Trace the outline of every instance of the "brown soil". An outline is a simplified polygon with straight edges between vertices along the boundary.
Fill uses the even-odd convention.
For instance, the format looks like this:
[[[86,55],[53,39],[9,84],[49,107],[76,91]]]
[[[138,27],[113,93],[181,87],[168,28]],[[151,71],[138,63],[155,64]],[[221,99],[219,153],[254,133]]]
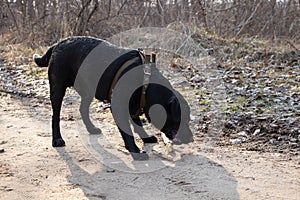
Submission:
[[[77,120],[78,116],[74,112],[75,104],[65,104],[62,111],[62,134],[68,146],[61,148],[52,148],[51,143],[50,125],[51,113],[51,108],[49,104],[42,102],[35,98],[23,98],[2,94],[0,98],[0,191],[0,199],[140,199],[260,199],[299,199],[300,193],[300,169],[299,154],[288,158],[286,154],[250,151],[233,146],[221,147],[208,142],[201,142],[203,138],[197,138],[191,145],[175,147],[175,151],[180,155],[180,159],[175,162],[167,161],[151,153],[149,161],[135,162],[123,151],[118,151],[118,146],[122,146],[122,142],[108,111],[98,113],[98,125],[109,140],[110,144],[118,144],[109,147],[100,145],[99,151],[93,147],[93,141],[86,133],[85,129],[81,127],[81,122]],[[114,137],[108,137],[111,133]]]

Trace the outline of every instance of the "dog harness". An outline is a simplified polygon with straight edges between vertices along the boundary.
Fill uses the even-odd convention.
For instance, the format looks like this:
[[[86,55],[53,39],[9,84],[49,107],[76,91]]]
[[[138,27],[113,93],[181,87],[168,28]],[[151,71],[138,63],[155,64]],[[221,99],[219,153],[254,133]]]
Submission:
[[[142,90],[140,99],[140,103],[139,108],[135,114],[131,115],[132,118],[136,118],[143,114],[145,106],[146,106],[146,92],[149,85],[150,78],[151,74],[151,69],[150,64],[155,62],[156,57],[155,54],[149,55],[144,55],[141,49],[139,49],[139,56],[131,59],[127,61],[119,68],[114,77],[109,90],[109,99],[111,99],[113,90],[115,88],[116,84],[122,73],[125,69],[140,59],[141,59],[143,67],[143,71],[144,73]]]

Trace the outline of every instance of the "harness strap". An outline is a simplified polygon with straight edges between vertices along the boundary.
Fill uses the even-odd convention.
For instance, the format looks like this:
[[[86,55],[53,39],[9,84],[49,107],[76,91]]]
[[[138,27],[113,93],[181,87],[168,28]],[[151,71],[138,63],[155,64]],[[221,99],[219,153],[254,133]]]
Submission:
[[[144,74],[143,85],[141,94],[139,110],[138,108],[137,112],[133,115],[131,115],[132,118],[136,118],[140,116],[144,111],[144,109],[146,105],[146,92],[149,85],[151,73],[151,68],[149,64],[144,64]]]
[[[129,60],[124,63],[119,69],[114,77],[114,78],[110,87],[109,94],[109,99],[111,100],[113,90],[120,76],[124,70],[139,59],[141,59],[142,60],[144,76],[143,79],[143,85],[140,100],[140,104],[139,108],[135,114],[131,115],[132,118],[136,118],[140,116],[144,111],[144,109],[146,105],[146,92],[149,85],[151,73],[151,68],[149,64],[150,63],[150,59],[145,57],[143,53],[139,51],[139,56]]]
[[[129,66],[135,62],[139,59],[139,57],[135,57],[135,58],[129,60],[124,63],[118,70],[111,84],[109,92],[109,100],[111,100],[113,89],[114,89],[117,82],[120,76],[125,69]]]
[[[139,50],[140,57],[142,60],[144,76],[143,81],[143,85],[140,100],[140,104],[139,108],[135,114],[131,115],[131,118],[138,118],[144,111],[144,109],[146,105],[146,93],[150,80],[151,72],[151,68],[149,64],[150,63],[150,59],[146,56],[140,51]]]

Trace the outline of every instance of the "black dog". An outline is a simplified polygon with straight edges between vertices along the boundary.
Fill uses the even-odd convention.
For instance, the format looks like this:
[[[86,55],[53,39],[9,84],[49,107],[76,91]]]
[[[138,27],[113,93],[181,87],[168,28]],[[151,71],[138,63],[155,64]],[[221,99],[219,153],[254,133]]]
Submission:
[[[117,47],[99,39],[88,37],[73,37],[64,40],[50,47],[44,56],[34,55],[34,60],[37,65],[41,67],[49,66],[48,73],[50,88],[50,98],[53,110],[52,123],[52,146],[57,147],[66,145],[61,135],[59,123],[60,119],[60,112],[63,98],[67,87],[74,87],[81,97],[80,112],[84,123],[90,133],[101,133],[100,129],[96,128],[92,123],[89,117],[89,107],[91,102],[94,97],[101,101],[106,101],[111,102],[111,109],[115,120],[124,141],[126,149],[129,151],[135,160],[143,160],[148,159],[148,155],[136,146],[130,126],[130,121],[133,121],[134,131],[138,133],[144,143],[153,143],[157,142],[156,136],[148,136],[142,127],[142,123],[139,116],[144,113],[148,121],[165,133],[168,138],[172,140],[175,144],[188,143],[193,141],[192,133],[189,127],[190,113],[189,107],[187,103],[181,95],[173,89],[169,83],[152,64],[150,67],[151,71],[150,81],[147,88],[143,88],[145,76],[144,68],[137,66],[142,66],[145,62],[144,54],[137,50],[126,49]],[[125,97],[115,94],[112,85],[119,80],[133,69],[137,69],[137,75],[130,79],[128,84],[120,90],[125,94],[132,93],[128,104],[124,101]],[[150,107],[157,104],[161,105],[165,111],[165,123],[159,126],[161,115],[160,111],[152,116]],[[132,87],[133,82],[142,86],[135,90]],[[144,93],[143,107],[141,109],[141,98],[143,98]],[[119,72],[122,66],[126,68]]]

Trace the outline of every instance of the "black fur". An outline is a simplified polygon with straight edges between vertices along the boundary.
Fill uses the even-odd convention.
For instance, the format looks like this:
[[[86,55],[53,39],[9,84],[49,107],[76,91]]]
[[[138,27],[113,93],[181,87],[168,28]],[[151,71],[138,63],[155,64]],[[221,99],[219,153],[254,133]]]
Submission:
[[[74,86],[75,80],[80,67],[84,60],[93,49],[105,41],[99,39],[88,37],[73,37],[64,40],[56,44],[49,48],[45,55],[41,57],[34,55],[34,60],[37,65],[41,67],[49,66],[48,74],[50,86],[50,98],[53,112],[52,121],[52,145],[55,147],[66,145],[61,135],[59,124],[60,118],[60,112],[63,98],[65,94],[66,88]],[[146,106],[144,111],[147,118],[151,122],[149,111],[152,105],[159,104],[163,106],[167,113],[167,120],[164,126],[161,130],[171,139],[178,143],[188,143],[193,141],[191,132],[188,124],[190,111],[187,103],[179,93],[172,89],[168,89],[156,84],[149,84],[146,96]],[[108,95],[111,82],[117,70],[123,63],[132,58],[139,56],[138,50],[130,50],[112,62],[99,79],[98,85],[95,94],[90,94],[81,88],[76,89],[82,98],[80,107],[80,111],[84,123],[91,134],[98,133],[102,132],[93,125],[89,117],[89,106],[94,96],[101,101],[110,101]],[[143,160],[148,159],[148,155],[140,150],[136,145],[133,138],[132,133],[127,134],[119,128],[121,134],[127,149],[136,160]],[[139,118],[131,119],[133,121],[134,131],[138,133],[145,143],[157,142],[156,136],[148,136],[142,127],[142,124]],[[141,89],[137,89],[132,96],[130,100],[130,105],[122,106],[122,109],[129,109],[130,114],[134,114],[139,107],[141,93]],[[168,81],[163,77],[155,67],[152,67],[152,74],[151,78],[157,78],[164,81],[164,85],[168,85],[172,88]],[[142,59],[139,59],[128,68],[127,71],[134,67],[142,64]],[[135,81],[143,82],[143,70]],[[180,122],[184,124],[183,130],[178,130]],[[129,118],[127,119],[129,127]]]

